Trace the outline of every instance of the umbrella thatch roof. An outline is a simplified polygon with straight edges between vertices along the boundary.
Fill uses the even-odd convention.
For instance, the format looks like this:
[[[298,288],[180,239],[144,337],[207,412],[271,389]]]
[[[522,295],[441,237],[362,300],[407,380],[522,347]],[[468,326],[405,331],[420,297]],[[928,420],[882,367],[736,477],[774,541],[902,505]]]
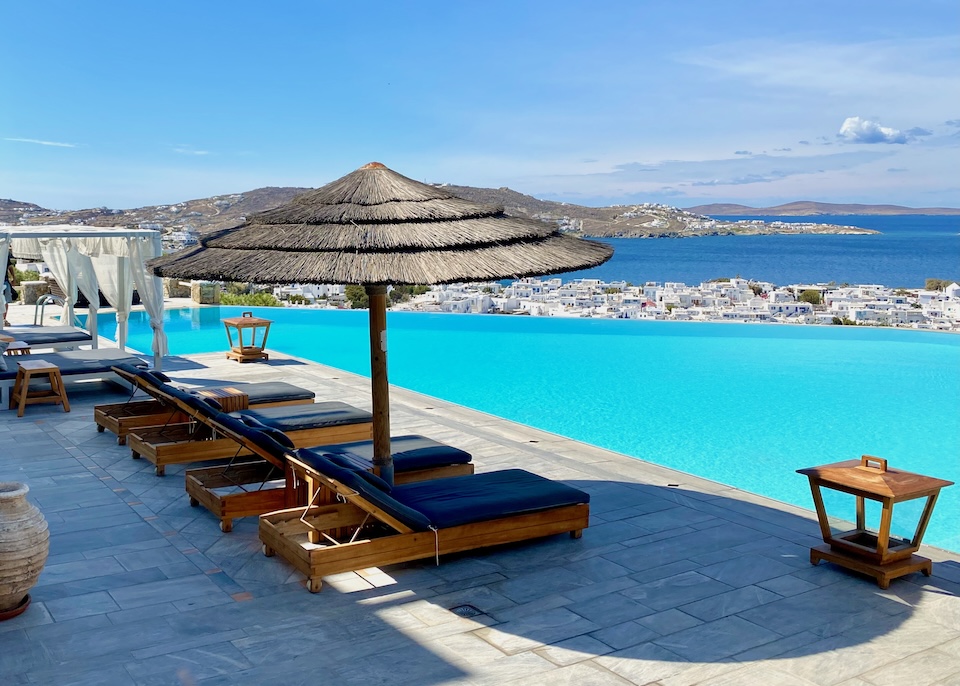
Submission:
[[[321,188],[300,195],[286,205],[250,217],[243,225],[206,235],[198,246],[154,260],[151,264],[159,276],[263,283],[430,284],[492,280],[565,272],[592,267],[607,261],[613,252],[609,245],[562,235],[553,224],[505,215],[502,207],[477,204],[457,197],[442,188],[416,182],[378,163],[371,163]]]

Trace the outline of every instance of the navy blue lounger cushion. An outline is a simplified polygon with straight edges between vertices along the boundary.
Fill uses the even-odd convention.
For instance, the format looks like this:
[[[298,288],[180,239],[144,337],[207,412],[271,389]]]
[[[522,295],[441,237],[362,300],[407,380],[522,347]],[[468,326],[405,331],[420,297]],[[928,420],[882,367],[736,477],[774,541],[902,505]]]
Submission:
[[[418,532],[432,528],[440,529],[550,509],[557,507],[589,503],[589,494],[561,483],[521,470],[515,469],[426,481],[394,487],[388,492],[376,486],[348,466],[336,464],[334,455],[327,457],[318,452],[300,449],[296,453],[297,458],[317,471],[358,492],[363,498]]]
[[[368,422],[373,421],[370,413],[338,401],[327,402],[256,409],[249,409],[231,413],[232,416],[239,418],[250,417],[262,424],[283,431],[293,431]]]
[[[135,367],[146,367],[147,363],[141,359],[116,348],[102,348],[93,350],[85,350],[65,351],[56,353],[48,352],[32,355],[33,360],[44,360],[59,367],[62,377],[85,374],[112,374],[112,367],[123,364],[127,364]],[[16,378],[17,364],[8,364],[8,371],[0,371],[0,380]]]
[[[391,451],[396,471],[411,471],[455,464],[469,464],[472,458],[470,454],[462,450],[419,435],[405,435],[390,438]],[[316,452],[325,456],[336,455],[343,455],[358,464],[373,464],[373,441],[365,440],[338,444],[307,448],[303,450]]]
[[[523,470],[512,469],[427,481],[394,487],[391,495],[400,503],[425,515],[436,528],[445,528],[517,515],[564,506],[589,503],[589,494],[577,489]]]
[[[299,400],[312,400],[315,396],[315,392],[284,382],[259,382],[249,383],[245,382],[233,384],[221,384],[193,389],[190,391],[230,388],[243,392],[248,396],[248,403],[253,404]],[[148,384],[159,388],[165,391],[173,387],[171,378],[156,370],[141,370],[124,365],[117,365],[121,370],[131,374],[135,374]]]
[[[294,450],[294,445],[284,433],[268,427],[258,428],[249,426],[240,420],[220,412],[212,417],[213,421],[225,430],[240,437],[247,445],[254,445],[271,455],[279,462],[284,462],[287,452]]]
[[[40,347],[47,345],[90,342],[92,338],[89,332],[69,326],[53,326],[25,325],[23,326],[14,326],[0,329],[0,333],[9,336],[30,346]]]
[[[262,403],[301,400],[312,400],[316,397],[314,392],[285,382],[257,382],[253,383],[221,384],[209,388],[232,388],[244,393],[248,396],[248,402],[253,405]]]

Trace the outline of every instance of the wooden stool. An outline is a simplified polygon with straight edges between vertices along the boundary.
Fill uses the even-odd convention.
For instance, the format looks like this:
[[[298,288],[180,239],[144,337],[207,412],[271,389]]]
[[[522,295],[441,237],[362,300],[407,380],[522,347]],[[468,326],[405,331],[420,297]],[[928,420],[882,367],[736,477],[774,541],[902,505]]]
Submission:
[[[18,371],[10,401],[10,408],[18,407],[18,417],[22,417],[27,404],[50,402],[62,404],[65,412],[69,412],[70,408],[59,368],[53,364],[41,359],[18,362]],[[50,389],[30,391],[29,385],[32,377],[45,374],[49,377]]]

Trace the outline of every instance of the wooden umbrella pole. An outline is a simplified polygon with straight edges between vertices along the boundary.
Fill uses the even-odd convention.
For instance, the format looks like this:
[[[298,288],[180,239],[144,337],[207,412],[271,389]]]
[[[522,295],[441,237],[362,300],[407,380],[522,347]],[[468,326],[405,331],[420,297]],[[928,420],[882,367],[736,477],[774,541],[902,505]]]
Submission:
[[[375,469],[379,476],[392,485],[394,480],[394,469],[390,444],[389,387],[387,371],[387,349],[386,310],[387,290],[386,286],[373,286],[367,285],[365,289],[369,299],[369,313],[373,430],[373,461]]]

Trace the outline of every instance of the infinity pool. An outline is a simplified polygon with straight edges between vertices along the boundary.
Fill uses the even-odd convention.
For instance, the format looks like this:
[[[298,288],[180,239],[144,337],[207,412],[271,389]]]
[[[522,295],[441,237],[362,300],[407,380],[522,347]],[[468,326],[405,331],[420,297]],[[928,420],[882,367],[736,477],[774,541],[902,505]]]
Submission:
[[[390,381],[397,385],[686,472],[812,509],[806,478],[796,474],[795,469],[872,454],[887,458],[891,466],[960,482],[960,335],[861,327],[819,327],[404,313],[388,314]],[[253,307],[254,314],[273,320],[269,348],[360,374],[369,375],[367,312]],[[225,351],[226,339],[220,319],[252,308],[225,307],[170,310],[166,313],[171,355]],[[960,552],[960,485],[943,490],[924,542]],[[129,347],[148,352],[152,334],[142,312],[130,314]],[[894,524],[899,534],[910,536],[907,521],[920,510],[898,504]],[[839,496],[827,507],[852,520],[852,498]],[[97,322],[102,335],[112,337],[116,324],[107,313]]]

